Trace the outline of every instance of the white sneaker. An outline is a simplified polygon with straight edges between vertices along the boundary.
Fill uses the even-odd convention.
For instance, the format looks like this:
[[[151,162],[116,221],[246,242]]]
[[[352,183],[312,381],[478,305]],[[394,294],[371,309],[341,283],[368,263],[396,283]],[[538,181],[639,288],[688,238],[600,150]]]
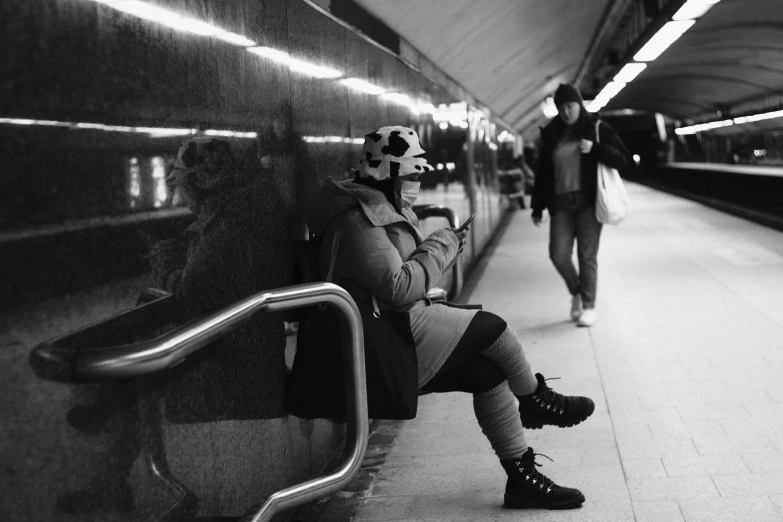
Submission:
[[[597,314],[594,308],[590,308],[583,311],[577,322],[577,326],[584,327],[588,327],[592,326],[596,323],[597,319]]]
[[[581,316],[583,311],[581,298],[580,294],[572,295],[571,312],[571,317],[573,321],[577,321]]]

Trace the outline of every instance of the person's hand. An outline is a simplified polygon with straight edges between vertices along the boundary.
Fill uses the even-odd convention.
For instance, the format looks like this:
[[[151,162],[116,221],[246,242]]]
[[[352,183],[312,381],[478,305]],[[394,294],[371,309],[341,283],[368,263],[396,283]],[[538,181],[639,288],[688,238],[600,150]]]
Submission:
[[[581,153],[585,154],[589,154],[591,152],[594,143],[590,140],[582,139],[580,143],[580,149]]]
[[[540,227],[542,222],[543,222],[543,218],[542,215],[538,215],[534,214],[533,216],[532,214],[532,220],[533,224],[537,227]]]
[[[464,229],[460,228],[453,230],[458,240],[458,251],[456,256],[460,256],[463,251],[469,229],[466,226]]]
[[[461,226],[455,229],[451,229],[457,237],[459,246],[458,251],[455,257],[461,255],[462,251],[463,251],[469,229],[470,226],[475,216],[471,215]]]

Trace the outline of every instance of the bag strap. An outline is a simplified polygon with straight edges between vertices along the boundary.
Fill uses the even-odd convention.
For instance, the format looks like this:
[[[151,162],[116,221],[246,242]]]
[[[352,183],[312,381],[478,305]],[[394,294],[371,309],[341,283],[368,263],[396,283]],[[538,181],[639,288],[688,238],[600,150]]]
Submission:
[[[330,255],[330,261],[329,268],[326,279],[326,282],[332,282],[333,272],[339,246],[340,239],[342,228],[342,222],[343,218],[341,217],[336,230],[333,237],[332,245]]]
[[[337,226],[337,228],[333,237],[332,245],[330,255],[330,261],[328,273],[326,278],[326,282],[332,282],[333,272],[338,251],[342,229],[343,216],[341,216]],[[376,319],[380,317],[380,311],[377,299],[375,295],[371,294],[373,309],[373,315]]]
[[[600,119],[597,119],[596,122],[595,126],[596,136],[596,143],[600,143],[600,134],[599,129],[600,123]]]

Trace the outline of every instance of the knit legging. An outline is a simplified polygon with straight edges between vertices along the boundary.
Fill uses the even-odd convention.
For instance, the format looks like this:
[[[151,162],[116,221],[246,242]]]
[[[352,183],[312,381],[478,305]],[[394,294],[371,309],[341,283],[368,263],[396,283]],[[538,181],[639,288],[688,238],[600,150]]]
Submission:
[[[481,428],[500,460],[517,458],[526,451],[527,446],[514,395],[526,395],[535,392],[537,383],[518,338],[502,319],[486,312],[479,312],[471,324],[452,355],[437,376],[422,389],[433,392],[462,391],[473,393],[474,412]]]

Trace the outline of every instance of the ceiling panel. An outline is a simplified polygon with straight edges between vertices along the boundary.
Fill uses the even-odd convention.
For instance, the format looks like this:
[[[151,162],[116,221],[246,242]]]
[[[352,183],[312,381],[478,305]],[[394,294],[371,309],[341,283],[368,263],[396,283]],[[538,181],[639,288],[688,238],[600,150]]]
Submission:
[[[356,0],[368,11],[383,21],[460,83],[495,114],[521,131],[543,122],[538,105],[560,82],[573,81],[607,8],[608,0],[394,0]],[[660,112],[677,119],[704,118],[722,108],[745,107],[754,100],[763,100],[783,93],[783,0],[722,0],[608,104],[605,109],[630,108]]]

